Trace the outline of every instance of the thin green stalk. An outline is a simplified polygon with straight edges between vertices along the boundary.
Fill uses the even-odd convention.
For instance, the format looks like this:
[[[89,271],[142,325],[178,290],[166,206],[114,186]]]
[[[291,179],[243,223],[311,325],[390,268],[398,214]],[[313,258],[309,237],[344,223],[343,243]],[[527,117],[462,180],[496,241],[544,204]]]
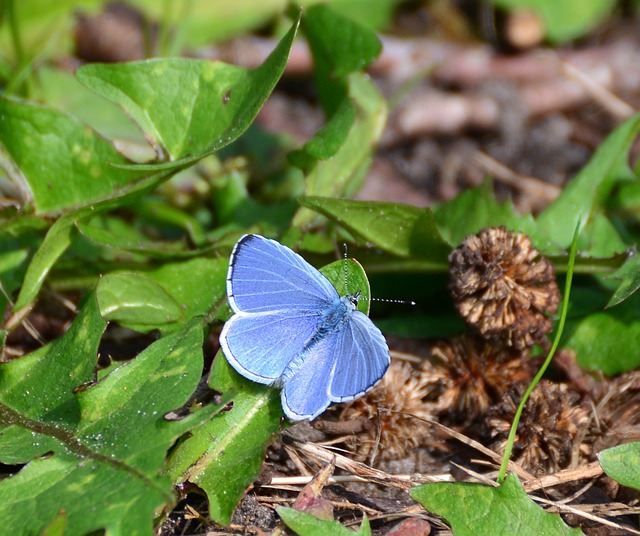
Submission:
[[[567,315],[571,287],[577,248],[578,237],[581,226],[578,220],[571,247],[562,306],[557,332],[552,346],[545,361],[532,381],[527,388],[517,409],[510,430],[497,481],[500,485],[504,481],[514,445],[517,429],[525,406],[531,394],[542,378],[552,360],[555,353],[559,345],[563,332]]]
[[[15,4],[14,0],[6,0],[6,5],[9,26],[12,42],[16,57],[16,64],[21,65],[24,60],[24,49],[23,49],[19,26],[15,11]]]

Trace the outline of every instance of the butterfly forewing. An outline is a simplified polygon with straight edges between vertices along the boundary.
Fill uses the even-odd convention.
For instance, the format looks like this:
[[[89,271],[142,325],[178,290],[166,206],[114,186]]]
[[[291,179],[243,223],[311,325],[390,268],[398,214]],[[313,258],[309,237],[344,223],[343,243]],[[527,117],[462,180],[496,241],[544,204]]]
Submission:
[[[296,311],[318,311],[338,298],[337,292],[325,277],[296,253],[275,241],[256,235],[246,235],[237,242],[231,257],[227,285],[229,302],[233,310],[249,313],[268,312],[277,310]]]
[[[246,377],[259,383],[270,384],[279,379],[290,362],[299,355],[307,342],[315,333],[319,319],[318,315],[312,312],[282,311],[268,313],[236,314],[225,324],[220,336],[220,344],[228,360],[236,370]]]

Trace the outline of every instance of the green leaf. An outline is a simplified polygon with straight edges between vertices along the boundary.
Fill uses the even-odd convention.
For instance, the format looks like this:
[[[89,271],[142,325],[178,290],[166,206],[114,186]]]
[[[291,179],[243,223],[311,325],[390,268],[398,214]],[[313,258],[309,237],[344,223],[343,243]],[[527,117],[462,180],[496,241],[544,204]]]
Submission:
[[[606,306],[611,307],[619,304],[628,298],[640,288],[640,255],[634,254],[628,258],[622,266],[615,272],[608,277],[611,279],[621,280],[619,286]]]
[[[549,239],[538,232],[535,222],[530,214],[522,216],[517,213],[511,201],[498,204],[493,191],[493,185],[491,181],[485,181],[480,187],[466,190],[451,200],[434,209],[434,218],[441,236],[453,247],[457,247],[467,236],[477,233],[485,228],[503,226],[510,230],[522,232],[529,236],[538,249],[549,254],[557,254],[561,252]]]
[[[605,310],[597,310],[581,318],[573,318],[568,322],[567,335],[563,340],[563,346],[573,349],[576,353],[579,364],[587,369],[603,371],[608,376],[640,367],[640,355],[629,351],[630,341],[640,340],[640,295],[635,294],[614,308]],[[599,305],[605,306],[607,297],[604,293],[593,296],[586,295],[591,311]],[[593,302],[602,299],[602,303]],[[572,308],[576,307],[572,302]]]
[[[621,125],[607,137],[605,141],[600,145],[587,165],[567,185],[559,197],[541,213],[538,219],[539,230],[562,249],[568,249],[574,232],[579,220],[584,227],[589,220],[604,204],[615,184],[622,180],[636,179],[627,162],[629,150],[640,129],[640,115],[636,115]]]
[[[357,292],[360,292],[358,303],[358,310],[368,315],[371,299],[371,294],[369,282],[363,267],[356,259],[348,259],[334,262],[321,268],[320,271],[331,283],[337,291],[340,296],[353,295]]]
[[[232,406],[201,427],[193,431],[190,437],[178,445],[168,462],[167,473],[176,484],[188,481],[196,484],[205,491],[209,500],[209,516],[222,525],[230,523],[234,509],[248,487],[258,475],[263,463],[265,450],[272,437],[280,431],[280,423],[283,416],[278,390],[246,380],[237,374],[228,364],[220,351],[214,361],[209,381],[210,387],[220,392],[236,391],[231,400]]]
[[[365,514],[360,528],[357,532],[348,529],[336,521],[326,520],[321,520],[310,514],[287,507],[280,506],[276,509],[278,514],[288,527],[296,533],[302,536],[352,536],[355,534],[363,536],[370,536],[371,532],[369,522]]]
[[[302,28],[309,42],[314,59],[316,68],[320,68],[331,78],[343,78],[355,71],[366,69],[378,56],[382,49],[382,45],[375,33],[369,28],[348,17],[342,15],[334,9],[325,4],[316,4],[306,9],[302,22]]]
[[[325,160],[335,155],[346,141],[352,126],[356,118],[356,111],[352,103],[346,98],[327,123],[316,133],[312,139],[301,148],[292,152],[288,155],[291,162],[298,167],[306,172],[310,172],[319,160]]]
[[[185,241],[167,242],[151,241],[141,233],[120,219],[113,218],[101,219],[95,218],[88,222],[82,221],[76,222],[76,226],[82,235],[95,244],[111,250],[121,250],[138,253],[148,256],[161,258],[181,256],[193,256],[203,252],[192,250],[187,250]]]
[[[625,252],[630,248],[622,240],[616,229],[608,218],[600,212],[593,215],[583,228],[578,245],[581,256],[593,258],[610,258]]]
[[[349,100],[330,119],[326,127],[327,131],[322,130],[317,134],[320,138],[319,144],[326,149],[325,153],[319,150],[315,154],[309,153],[303,148],[302,153],[298,153],[294,160],[298,161],[302,160],[302,165],[307,172],[305,179],[305,196],[337,197],[349,196],[355,193],[359,187],[370,164],[372,152],[379,139],[386,120],[387,111],[384,100],[367,77],[361,73],[354,73],[348,79]],[[303,209],[296,214],[293,223],[294,227],[304,227],[314,220],[315,215]],[[352,105],[356,110],[356,118],[352,125],[349,124],[349,109]],[[334,153],[329,158],[317,159],[318,154],[324,154]],[[333,136],[332,144],[327,144],[327,135]],[[313,139],[310,143],[314,147],[315,142]],[[343,144],[335,151],[339,143]]]
[[[128,184],[101,200],[83,207],[60,218],[54,223],[37,251],[27,269],[20,294],[14,307],[14,311],[30,306],[37,296],[47,275],[55,263],[69,246],[72,240],[74,228],[73,223],[87,217],[91,217],[116,207],[121,207],[147,193],[169,178],[169,174],[156,174]]]
[[[433,262],[447,265],[447,258],[450,248],[437,230],[433,214],[429,208],[422,209],[409,205],[395,203],[363,201],[316,197],[308,197],[300,200],[300,204],[324,215],[364,240],[370,245],[401,257],[419,257],[433,260]]]
[[[161,285],[149,278],[137,273],[118,272],[106,275],[100,280],[96,289],[96,295],[102,317],[106,320],[118,322],[123,325],[137,325],[148,326],[152,329],[160,325],[177,322],[182,319],[183,312],[180,306],[176,301]]]
[[[0,515],[17,534],[41,533],[64,509],[66,516],[68,534],[81,534],[103,530],[115,534],[150,534],[155,514],[159,508],[174,505],[175,499],[169,479],[160,475],[167,451],[179,436],[198,425],[219,408],[210,406],[180,421],[167,421],[163,415],[185,403],[199,382],[202,368],[202,323],[196,320],[183,330],[154,343],[133,360],[118,367],[97,384],[83,390],[77,388],[93,378],[98,345],[105,323],[99,314],[95,297],[91,296],[66,334],[53,343],[20,359],[0,366],[0,457],[4,463],[28,463],[20,472],[0,482]],[[100,500],[96,500],[96,490],[100,490]]]
[[[553,42],[563,42],[583,36],[606,18],[615,4],[614,0],[585,0],[578,2],[571,0],[492,0],[496,6],[511,9],[530,9],[539,14],[542,20],[547,38]]]
[[[69,246],[72,240],[75,229],[73,225],[74,221],[71,216],[63,216],[52,225],[39,248],[34,255],[27,269],[18,298],[13,308],[14,312],[30,305],[36,298],[47,275],[55,263]]]
[[[379,55],[382,48],[380,41],[372,30],[347,17],[340,14],[325,4],[317,4],[307,9],[302,20],[302,27],[310,47],[314,62],[314,69],[321,103],[328,116],[332,116],[343,103],[348,91],[345,80],[348,75],[365,69]]]
[[[133,143],[136,149],[150,153],[147,158],[153,158],[153,153],[141,132],[136,125],[118,105],[98,95],[79,82],[76,76],[66,69],[46,65],[38,69],[37,73],[39,85],[35,88],[37,92],[32,99],[46,104],[51,107],[72,115],[91,127],[105,137],[112,140],[118,139],[128,141],[127,148]]]
[[[182,328],[185,322],[195,317],[215,313],[215,319],[223,319],[227,317],[227,307],[221,307],[226,301],[226,278],[229,260],[225,257],[208,258],[204,257],[196,257],[191,259],[165,263],[156,268],[133,271],[115,271],[103,277],[98,284],[98,297],[101,311],[110,320],[114,320],[131,329],[145,333],[155,329],[164,334]]]
[[[0,98],[0,114],[3,119],[3,127],[0,131],[0,142],[17,169],[12,178],[30,199],[37,214],[49,214],[72,210],[112,195],[115,190],[140,177],[139,173],[127,172],[114,168],[112,164],[128,164],[127,160],[106,140],[71,116],[39,105],[28,104]]]
[[[146,270],[140,273],[160,284],[173,298],[179,305],[182,312],[183,318],[189,319],[196,316],[207,315],[213,310],[219,308],[221,303],[226,299],[226,280],[228,265],[228,259],[225,255],[211,258],[199,257],[173,262],[167,262],[157,268]]]
[[[622,485],[638,490],[640,490],[640,442],[631,442],[601,451],[598,455],[598,459],[603,469],[607,475]]]
[[[95,298],[89,298],[64,336],[50,344],[27,355],[0,366],[0,406],[5,412],[14,411],[27,418],[36,421],[44,420],[55,424],[62,409],[66,423],[80,418],[77,401],[69,400],[74,388],[92,380],[96,364],[98,345],[107,323],[100,316]],[[19,426],[11,426],[3,417],[0,421],[0,461],[11,464],[26,463],[34,456],[42,455],[58,443],[56,438],[34,432],[40,436],[38,441],[20,443],[9,441],[9,437],[16,435],[24,439],[25,430]]]
[[[80,81],[98,93],[118,103],[131,115],[154,144],[165,151],[172,161],[156,165],[132,166],[138,169],[154,170],[178,169],[187,166],[229,144],[247,130],[282,74],[298,27],[297,21],[267,59],[260,67],[250,70],[218,62],[180,58],[151,60],[117,64],[90,64],[78,69],[77,74]]]
[[[509,474],[502,485],[498,487],[490,487],[485,485],[464,483],[437,483],[427,484],[411,489],[409,494],[430,511],[445,518],[449,523],[456,536],[473,536],[485,534],[510,536],[514,534],[522,536],[543,534],[553,536],[583,534],[579,529],[572,529],[565,525],[559,515],[547,513],[530,499],[515,475]]]

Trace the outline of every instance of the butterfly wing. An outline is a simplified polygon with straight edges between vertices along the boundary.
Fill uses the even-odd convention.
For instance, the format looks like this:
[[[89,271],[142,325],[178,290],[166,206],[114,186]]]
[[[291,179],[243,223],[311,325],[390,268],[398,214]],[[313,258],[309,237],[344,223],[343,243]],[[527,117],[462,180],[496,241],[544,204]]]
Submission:
[[[352,400],[367,392],[380,380],[387,370],[390,363],[389,349],[386,340],[381,332],[365,314],[356,310],[352,314],[350,319],[338,340],[335,351],[338,355],[333,372],[328,394],[331,402],[344,402]]]
[[[232,252],[227,280],[227,290],[230,306],[236,312],[257,313],[281,310],[294,311],[319,311],[338,298],[337,292],[328,280],[316,269],[295,252],[275,241],[258,235],[245,235],[237,243]]]
[[[352,400],[368,391],[385,373],[390,363],[389,352],[385,338],[379,330],[363,312],[353,311],[342,329],[331,333],[321,340],[306,352],[300,366],[288,378],[281,395],[282,405],[286,415],[292,420],[313,419],[327,409],[331,402],[343,402]]]
[[[230,364],[242,375],[254,381],[265,384],[275,383],[282,375],[288,364],[303,351],[304,346],[316,331],[323,311],[328,304],[338,299],[338,293],[322,274],[293,251],[275,241],[256,235],[245,235],[237,243],[231,255],[227,284],[229,303],[236,314],[225,324],[220,336],[221,347]]]
[[[306,352],[303,359],[297,369],[288,377],[281,394],[281,400],[283,409],[288,418],[294,421],[313,419],[325,411],[331,402],[328,396],[328,390],[331,378],[331,371],[335,364],[336,355],[332,350],[335,343],[336,336],[333,334],[319,342]]]
[[[288,364],[301,353],[306,343],[316,331],[319,319],[314,312],[303,312],[295,311],[278,311],[263,313],[236,313],[224,326],[220,336],[220,345],[230,364],[243,376],[261,384],[272,384],[281,377]]]

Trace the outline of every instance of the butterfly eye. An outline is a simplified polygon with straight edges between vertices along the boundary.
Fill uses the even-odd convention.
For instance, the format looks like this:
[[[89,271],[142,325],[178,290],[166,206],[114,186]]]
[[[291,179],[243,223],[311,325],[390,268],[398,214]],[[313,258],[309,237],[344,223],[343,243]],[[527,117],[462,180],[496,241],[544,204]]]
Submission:
[[[354,308],[357,308],[358,303],[361,292],[359,289],[355,294],[349,296],[349,300],[351,304]]]

